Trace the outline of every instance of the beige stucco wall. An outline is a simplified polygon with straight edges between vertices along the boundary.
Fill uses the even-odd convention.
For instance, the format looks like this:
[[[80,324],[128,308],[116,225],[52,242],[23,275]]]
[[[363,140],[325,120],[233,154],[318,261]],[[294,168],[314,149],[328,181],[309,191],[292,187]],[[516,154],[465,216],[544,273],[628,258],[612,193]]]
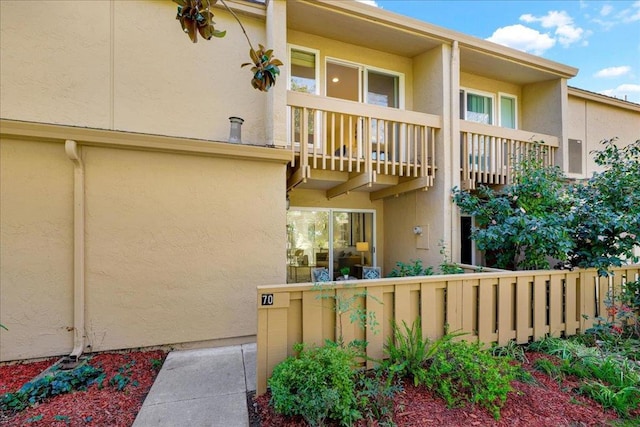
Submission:
[[[22,120],[225,141],[229,134],[228,116],[244,117],[243,140],[249,143],[264,144],[266,96],[250,87],[250,70],[240,68],[241,64],[248,61],[248,46],[241,29],[225,10],[216,11],[217,28],[228,30],[225,38],[191,43],[175,18],[177,5],[169,1],[119,1],[99,0],[78,2],[53,0],[49,1],[0,1],[0,90],[2,94],[0,118]],[[254,44],[265,42],[264,21],[243,15],[241,20]],[[276,52],[281,58],[286,52]],[[228,84],[239,80],[243,84]]]
[[[0,329],[0,361],[65,353],[71,350],[73,333],[70,329],[73,325],[73,249],[73,167],[60,144],[22,141],[11,139],[0,139],[0,320],[9,330]]]
[[[586,166],[585,171],[585,177],[589,176],[598,169],[593,160],[593,156],[588,153],[602,148],[601,141],[617,137],[617,142],[620,147],[634,142],[640,138],[640,107],[629,104],[628,108],[623,108],[602,102],[598,102],[580,97],[570,95],[568,99],[569,110],[568,119],[568,138],[581,140],[585,144],[583,161]]]
[[[285,162],[265,162],[189,154],[153,152],[125,149],[81,146],[85,174],[85,316],[86,352],[167,344],[213,343],[227,339],[253,341],[256,331],[256,285],[285,283],[284,245],[282,251],[274,250],[285,238]],[[73,163],[65,156],[64,144],[3,138],[1,142],[1,193],[0,322],[10,329],[0,331],[0,361],[70,353],[73,342]],[[259,212],[250,207],[260,206]]]

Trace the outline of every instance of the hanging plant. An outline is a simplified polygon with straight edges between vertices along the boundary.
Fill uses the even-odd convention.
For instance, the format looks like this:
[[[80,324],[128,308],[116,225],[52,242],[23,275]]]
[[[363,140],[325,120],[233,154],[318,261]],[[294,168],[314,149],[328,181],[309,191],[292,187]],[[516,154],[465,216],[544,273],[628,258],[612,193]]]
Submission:
[[[273,49],[265,50],[264,46],[260,44],[257,52],[252,47],[249,53],[253,63],[244,63],[241,67],[252,65],[251,71],[254,75],[251,81],[253,87],[261,91],[267,92],[271,86],[275,85],[276,79],[280,72],[278,66],[282,66],[284,64],[279,60],[273,57]]]
[[[197,43],[197,38],[198,32],[204,39],[208,40],[214,37],[222,38],[226,35],[226,31],[219,31],[215,29],[213,19],[214,15],[210,10],[210,6],[216,3],[218,0],[172,0],[179,5],[176,19],[180,21],[181,26],[184,32],[188,34],[193,43]]]
[[[198,32],[204,39],[209,40],[213,37],[223,38],[227,31],[220,31],[215,29],[213,19],[214,15],[210,9],[219,0],[172,0],[179,5],[176,20],[179,20],[183,31],[187,33],[192,42],[196,44]],[[241,67],[252,65],[251,71],[253,75],[251,83],[255,89],[266,92],[276,83],[276,79],[280,72],[278,67],[284,65],[281,61],[273,57],[273,49],[267,49],[259,43],[259,49],[255,50],[240,19],[224,0],[220,0],[223,5],[239,24],[250,47],[249,55],[252,62],[242,64]]]

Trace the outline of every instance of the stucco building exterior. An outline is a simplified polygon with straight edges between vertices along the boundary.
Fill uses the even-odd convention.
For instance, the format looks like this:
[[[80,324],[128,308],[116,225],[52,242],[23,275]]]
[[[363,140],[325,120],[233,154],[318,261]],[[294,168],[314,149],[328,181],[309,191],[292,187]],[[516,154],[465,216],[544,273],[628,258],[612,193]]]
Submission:
[[[567,86],[577,69],[353,1],[307,0],[229,1],[254,44],[266,44],[284,63],[277,84],[266,95],[251,88],[251,74],[239,65],[247,61],[248,46],[241,29],[225,8],[215,8],[217,27],[228,31],[225,38],[191,44],[175,19],[176,5],[169,1],[64,1],[0,2],[0,319],[0,361],[136,347],[226,345],[256,340],[256,286],[308,280],[312,265],[326,265],[334,275],[343,266],[356,276],[363,264],[382,266],[383,275],[399,261],[418,259],[434,266],[441,261],[439,241],[447,247],[454,261],[477,262],[474,252],[463,244],[469,220],[462,218],[450,199],[451,188],[506,184],[512,155],[541,139],[549,146],[548,162],[561,165],[570,177],[585,178],[595,169],[587,154],[604,138],[618,137],[624,143],[640,138],[640,106]],[[242,144],[228,143],[230,116],[243,117]]]

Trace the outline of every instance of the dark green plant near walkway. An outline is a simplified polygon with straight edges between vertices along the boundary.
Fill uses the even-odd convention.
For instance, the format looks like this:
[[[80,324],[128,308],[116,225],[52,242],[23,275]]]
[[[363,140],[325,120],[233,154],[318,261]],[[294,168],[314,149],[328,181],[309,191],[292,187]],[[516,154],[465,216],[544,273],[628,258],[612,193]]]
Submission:
[[[219,0],[173,0],[178,6],[176,19],[180,21],[182,29],[189,37],[193,43],[197,43],[198,35],[209,41],[212,37],[221,38],[226,36],[226,32],[215,29],[214,15],[211,9]],[[225,0],[220,0],[225,9],[233,16],[240,26],[250,47],[249,55],[252,62],[242,64],[241,67],[252,66],[251,71],[254,75],[251,81],[253,88],[266,92],[276,83],[276,79],[280,72],[279,67],[283,65],[281,61],[273,57],[273,50],[267,49],[262,45],[256,50],[253,46],[241,21],[232,9],[226,4]]]
[[[571,213],[571,200],[567,195],[561,168],[545,165],[542,160],[547,150],[543,143],[535,143],[531,149],[519,155],[514,162],[513,179],[511,184],[498,191],[482,185],[475,193],[453,188],[453,199],[463,213],[474,216],[477,226],[472,232],[471,238],[476,242],[477,248],[485,252],[488,266],[514,270],[546,269],[550,267],[548,257],[564,261],[573,247],[572,233],[567,223],[567,218]]]
[[[621,148],[617,146],[615,138],[602,141],[603,149],[593,152],[595,164],[603,170],[596,173],[584,183],[578,183],[570,187],[570,193],[575,202],[569,220],[569,226],[573,231],[574,244],[570,253],[570,259],[573,265],[581,267],[596,267],[602,275],[606,275],[608,267],[621,265],[630,260],[639,261],[633,254],[634,246],[640,245],[640,140]]]
[[[344,425],[351,425],[363,416],[358,409],[356,393],[356,352],[351,347],[343,347],[328,340],[323,347],[306,347],[302,344],[296,344],[293,349],[299,354],[295,357],[290,357],[275,367],[269,382],[271,390],[271,402],[276,412],[290,416],[300,415],[312,426],[325,425],[325,421],[332,420]]]

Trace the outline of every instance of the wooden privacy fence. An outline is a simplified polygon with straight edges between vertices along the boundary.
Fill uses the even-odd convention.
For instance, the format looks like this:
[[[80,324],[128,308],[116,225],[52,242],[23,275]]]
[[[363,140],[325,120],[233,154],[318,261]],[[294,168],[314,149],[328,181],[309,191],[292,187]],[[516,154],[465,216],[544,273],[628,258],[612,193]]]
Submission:
[[[424,335],[432,339],[442,336],[448,324],[449,331],[461,331],[467,333],[463,338],[502,345],[512,340],[521,343],[540,339],[546,335],[569,336],[584,331],[593,325],[594,318],[607,311],[605,303],[611,292],[615,292],[627,282],[637,280],[640,275],[640,264],[613,269],[613,275],[607,278],[598,277],[596,269],[570,271],[566,270],[498,272],[360,280],[315,285],[311,284],[261,286],[257,288],[258,305],[257,358],[257,395],[266,393],[267,381],[275,366],[293,353],[292,346],[298,342],[321,345],[327,340],[335,340],[341,335],[346,343],[356,338],[368,341],[367,354],[373,360],[384,358],[383,347],[392,330],[392,322],[411,324],[420,316]],[[368,314],[372,314],[376,322],[370,322],[363,328],[349,320],[354,311],[339,307],[348,304],[351,308],[360,307]],[[336,306],[336,301],[350,303]],[[368,368],[374,364],[369,359]]]

